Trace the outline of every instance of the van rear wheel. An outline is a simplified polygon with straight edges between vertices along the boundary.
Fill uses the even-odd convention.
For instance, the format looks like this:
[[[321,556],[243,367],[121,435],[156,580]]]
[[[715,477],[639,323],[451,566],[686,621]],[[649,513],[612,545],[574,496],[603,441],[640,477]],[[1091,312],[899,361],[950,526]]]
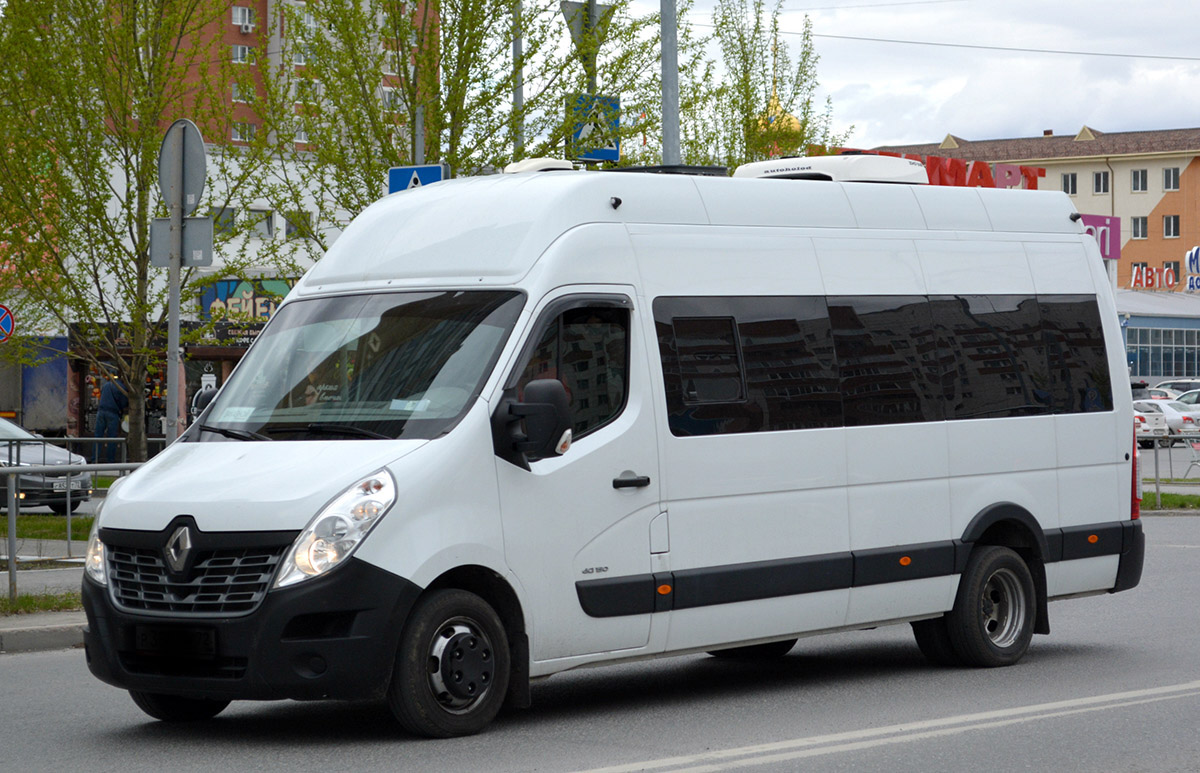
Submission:
[[[711,651],[707,653],[715,658],[745,660],[771,659],[785,656],[795,645],[798,639],[780,641]]]
[[[392,679],[388,691],[388,703],[395,717],[409,731],[423,736],[443,738],[478,733],[496,716],[505,698],[510,675],[510,653],[505,630],[496,612],[480,596],[461,590],[442,590],[430,593],[417,603],[402,634]]]
[[[230,700],[204,699],[190,698],[182,696],[136,691],[130,690],[130,695],[135,704],[148,715],[157,719],[170,722],[199,721],[213,718],[229,705]]]
[[[1027,651],[1033,632],[1036,604],[1033,579],[1029,569],[1020,556],[1009,548],[994,546],[981,546],[972,553],[961,579],[953,609],[945,618],[948,634],[954,651],[964,664],[985,667],[1007,666],[1016,663]]]

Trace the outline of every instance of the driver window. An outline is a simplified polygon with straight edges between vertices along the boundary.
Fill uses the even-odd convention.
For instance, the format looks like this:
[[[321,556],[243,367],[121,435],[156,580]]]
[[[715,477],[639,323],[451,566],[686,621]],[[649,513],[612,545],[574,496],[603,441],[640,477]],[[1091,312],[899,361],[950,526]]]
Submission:
[[[518,381],[518,399],[523,399],[525,384],[538,378],[556,378],[564,384],[570,402],[573,435],[577,438],[607,423],[618,415],[625,402],[627,385],[629,312],[623,309],[604,307],[571,309],[557,317],[542,332],[536,346]]]

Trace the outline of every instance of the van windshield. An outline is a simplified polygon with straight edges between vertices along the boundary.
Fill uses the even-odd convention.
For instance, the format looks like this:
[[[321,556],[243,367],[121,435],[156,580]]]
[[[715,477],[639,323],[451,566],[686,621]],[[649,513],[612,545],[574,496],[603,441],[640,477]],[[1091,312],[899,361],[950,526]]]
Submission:
[[[491,371],[523,305],[523,294],[510,291],[472,291],[464,292],[381,293],[296,301],[281,307],[224,386],[198,428],[197,440],[267,440],[379,438],[433,438],[451,428],[468,410]]]

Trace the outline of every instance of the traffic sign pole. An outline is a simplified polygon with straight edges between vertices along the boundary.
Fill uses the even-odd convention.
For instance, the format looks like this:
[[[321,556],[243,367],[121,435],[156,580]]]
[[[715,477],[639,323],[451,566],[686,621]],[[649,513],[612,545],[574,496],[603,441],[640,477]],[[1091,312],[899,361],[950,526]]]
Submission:
[[[204,188],[206,160],[202,136],[194,123],[185,118],[174,122],[167,131],[160,149],[159,160],[160,194],[170,213],[168,248],[168,278],[169,292],[167,362],[168,379],[165,437],[168,444],[179,436],[180,390],[180,347],[179,343],[180,313],[180,276],[183,263],[184,217],[192,213],[198,205]]]
[[[180,293],[180,279],[182,256],[183,203],[182,198],[182,184],[184,157],[182,147],[185,141],[185,126],[177,123],[168,130],[166,141],[178,146],[178,150],[167,154],[169,167],[166,171],[168,188],[176,194],[168,202],[171,223],[170,232],[168,277],[169,289],[169,303],[167,357],[168,382],[165,439],[168,444],[178,437],[179,363]]]

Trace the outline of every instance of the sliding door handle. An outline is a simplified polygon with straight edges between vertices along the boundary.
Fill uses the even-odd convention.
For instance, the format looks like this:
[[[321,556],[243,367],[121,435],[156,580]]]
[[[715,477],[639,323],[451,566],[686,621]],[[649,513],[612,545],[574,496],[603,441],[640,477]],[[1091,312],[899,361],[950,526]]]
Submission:
[[[614,479],[612,483],[614,489],[633,488],[639,488],[649,486],[652,480],[647,476],[633,476],[629,477],[619,477]]]

